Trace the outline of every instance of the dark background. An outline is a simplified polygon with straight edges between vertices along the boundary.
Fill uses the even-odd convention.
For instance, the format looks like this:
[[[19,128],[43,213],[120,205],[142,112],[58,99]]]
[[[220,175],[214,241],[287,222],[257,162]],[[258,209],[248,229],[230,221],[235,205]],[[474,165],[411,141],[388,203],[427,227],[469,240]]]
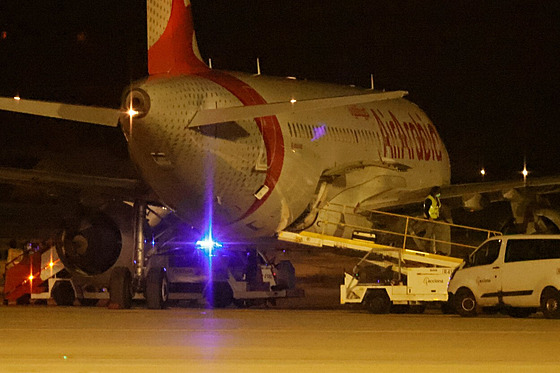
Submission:
[[[487,168],[486,180],[518,178],[525,158],[531,176],[559,174],[559,109],[560,3],[556,1],[518,1],[280,0],[274,1],[192,0],[199,46],[204,57],[211,58],[215,69],[256,72],[255,59],[259,56],[262,73],[370,87],[370,74],[374,74],[376,88],[389,90],[404,89],[410,92],[409,99],[424,109],[440,131],[451,157],[453,182],[480,181],[479,167]],[[118,107],[122,91],[129,82],[146,75],[145,28],[145,3],[141,1],[73,0],[12,1],[0,1],[0,94],[6,96],[19,94],[23,97]],[[52,142],[45,144],[44,137],[50,134],[61,143],[55,151],[112,145],[112,131],[46,120],[30,119],[26,116],[0,113],[3,163],[11,165],[18,162],[33,164],[44,151],[54,154]],[[16,157],[7,157],[9,146],[24,150]],[[34,144],[32,159],[26,159],[30,142]]]

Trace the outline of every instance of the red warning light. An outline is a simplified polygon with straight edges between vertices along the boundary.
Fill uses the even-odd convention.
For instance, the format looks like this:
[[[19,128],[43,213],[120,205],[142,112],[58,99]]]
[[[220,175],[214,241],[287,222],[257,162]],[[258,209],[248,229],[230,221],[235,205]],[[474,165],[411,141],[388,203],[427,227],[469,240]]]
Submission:
[[[0,38],[3,40],[7,39],[8,34],[7,31],[2,31],[0,35]]]

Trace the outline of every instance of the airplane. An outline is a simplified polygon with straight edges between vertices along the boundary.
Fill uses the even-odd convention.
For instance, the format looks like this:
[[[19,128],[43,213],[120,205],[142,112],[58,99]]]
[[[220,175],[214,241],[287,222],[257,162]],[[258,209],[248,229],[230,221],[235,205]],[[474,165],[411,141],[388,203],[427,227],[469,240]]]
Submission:
[[[345,236],[351,235],[351,228],[326,230],[319,222],[333,218],[332,213],[321,209],[324,205],[353,207],[353,212],[365,212],[360,218],[338,210],[333,216],[349,226],[371,224],[367,211],[373,209],[390,209],[420,203],[433,186],[441,186],[443,197],[459,200],[472,210],[482,209],[484,198],[506,199],[516,206],[515,217],[522,220],[536,187],[556,191],[560,178],[554,177],[537,180],[451,185],[450,162],[446,148],[436,128],[424,111],[405,98],[406,91],[381,91],[331,84],[211,69],[202,59],[197,44],[189,0],[147,0],[147,23],[148,77],[132,84],[124,93],[120,109],[116,109],[31,100],[16,96],[0,98],[1,110],[120,128],[126,138],[130,156],[140,175],[140,179],[106,178],[29,170],[0,169],[0,182],[14,184],[27,180],[70,187],[87,186],[124,200],[134,201],[134,213],[122,213],[122,206],[108,218],[95,212],[64,231],[59,254],[67,267],[82,275],[110,274],[112,302],[126,306],[130,288],[141,291],[144,257],[144,218],[147,212],[157,223],[168,211],[206,237],[210,235],[223,239],[251,241],[274,236],[282,230],[305,230]],[[554,209],[536,209],[531,210],[559,228],[560,216]],[[101,266],[84,264],[84,259],[101,262]],[[132,251],[135,264],[130,273],[131,257]]]

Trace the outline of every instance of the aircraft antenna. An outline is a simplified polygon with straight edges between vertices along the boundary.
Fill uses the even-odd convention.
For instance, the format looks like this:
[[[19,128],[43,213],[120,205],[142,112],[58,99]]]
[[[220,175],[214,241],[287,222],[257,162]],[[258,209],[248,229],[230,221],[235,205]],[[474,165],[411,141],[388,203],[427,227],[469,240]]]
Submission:
[[[374,90],[374,81],[373,74],[370,74],[371,90]]]
[[[257,75],[261,75],[260,62],[259,58],[256,59],[257,69]]]
[[[208,60],[208,65],[211,70],[212,68],[212,60],[210,57]]]

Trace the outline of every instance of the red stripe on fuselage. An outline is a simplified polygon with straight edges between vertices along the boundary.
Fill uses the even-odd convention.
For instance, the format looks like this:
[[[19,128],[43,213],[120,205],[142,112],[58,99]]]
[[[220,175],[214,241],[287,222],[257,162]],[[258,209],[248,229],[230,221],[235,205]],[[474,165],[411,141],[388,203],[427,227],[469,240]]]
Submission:
[[[284,145],[283,138],[279,122],[276,116],[268,116],[264,117],[254,118],[263,137],[267,154],[267,172],[264,185],[266,185],[269,189],[268,193],[259,200],[257,198],[251,206],[237,221],[244,219],[256,211],[268,198],[271,194],[278,180],[282,170],[284,157]],[[214,71],[197,74],[216,83],[225,88],[240,100],[243,105],[252,105],[267,104],[266,100],[252,87],[246,83],[235,77],[222,72]]]

